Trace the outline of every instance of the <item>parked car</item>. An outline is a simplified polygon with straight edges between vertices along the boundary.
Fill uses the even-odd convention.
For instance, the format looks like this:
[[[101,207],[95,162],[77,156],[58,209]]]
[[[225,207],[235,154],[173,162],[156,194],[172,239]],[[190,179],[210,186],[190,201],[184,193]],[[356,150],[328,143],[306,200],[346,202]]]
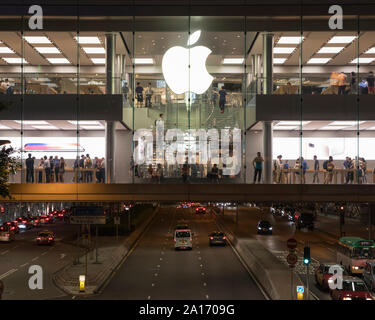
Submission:
[[[18,224],[12,221],[6,221],[8,222],[4,222],[3,226],[9,226],[9,229],[15,233],[17,233],[15,234],[19,233],[19,229]]]
[[[358,277],[350,276],[343,276],[342,289],[331,290],[330,293],[333,300],[373,300],[371,295],[364,281]]]
[[[315,226],[314,223],[314,217],[313,213],[306,212],[300,213],[301,212],[296,212],[294,216],[294,220],[296,228],[296,229],[307,228],[310,230],[313,230]]]
[[[196,208],[195,211],[197,214],[202,214],[206,213],[206,208],[201,206],[200,206]]]
[[[370,291],[375,291],[375,262],[367,262],[367,263],[365,266],[363,274],[363,279]]]

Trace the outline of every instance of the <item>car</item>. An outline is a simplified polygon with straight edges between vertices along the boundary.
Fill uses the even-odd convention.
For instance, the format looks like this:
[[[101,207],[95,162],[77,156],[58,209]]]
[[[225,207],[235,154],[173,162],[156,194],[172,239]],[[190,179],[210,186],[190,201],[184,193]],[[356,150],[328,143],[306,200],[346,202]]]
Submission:
[[[38,233],[36,238],[36,242],[38,245],[45,244],[49,245],[54,244],[54,236],[53,232],[46,230],[45,230]]]
[[[227,239],[224,233],[225,232],[218,231],[214,231],[209,234],[209,244],[210,246],[217,245],[225,245],[227,244],[226,239]]]
[[[294,216],[294,220],[296,228],[296,229],[307,228],[310,230],[313,230],[314,228],[314,217],[313,213],[306,212],[300,213],[301,212],[296,212]]]
[[[8,227],[1,226],[0,229],[0,242],[10,242],[14,240],[15,240],[15,233]]]
[[[364,281],[358,277],[350,276],[344,276],[342,283],[342,289],[335,289],[330,291],[331,297],[334,300],[373,300],[371,295]]]
[[[270,222],[266,220],[262,220],[258,222],[257,227],[257,233],[260,234],[272,234],[273,227],[272,226]]]
[[[50,217],[47,215],[40,215],[39,220],[40,218],[40,223],[42,224],[46,224],[50,223],[49,220],[50,222]]]
[[[334,265],[339,265],[336,263],[322,263],[316,268],[315,273],[315,279],[318,286],[324,290],[329,290],[329,280],[332,276],[334,274],[329,272],[330,267]],[[341,267],[342,267],[343,274],[346,274],[345,269],[342,265]]]
[[[203,213],[202,214],[206,213],[206,208],[201,206],[200,206],[196,208],[195,211],[197,214]]]
[[[192,249],[192,233],[190,229],[177,229],[179,230],[175,230],[174,237],[174,244],[175,250],[182,249]]]
[[[14,220],[14,222],[18,225],[19,229],[23,229],[23,230],[32,228],[32,224],[29,218],[25,217],[20,217]]]
[[[40,227],[41,225],[40,218],[38,217],[33,217],[31,218],[32,226],[35,227]]]
[[[375,291],[375,262],[371,261],[366,263],[362,276],[363,276],[363,279],[370,291]]]
[[[17,233],[15,234],[19,233],[19,229],[18,224],[12,221],[6,221],[8,222],[4,222],[3,226],[9,226],[9,229],[15,233]]]

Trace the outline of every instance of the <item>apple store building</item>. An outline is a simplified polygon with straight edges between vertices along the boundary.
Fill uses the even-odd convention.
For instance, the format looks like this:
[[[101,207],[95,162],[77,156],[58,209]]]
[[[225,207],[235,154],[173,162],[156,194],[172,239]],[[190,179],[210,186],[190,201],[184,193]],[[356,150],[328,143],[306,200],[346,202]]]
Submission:
[[[128,11],[112,5],[101,13],[82,8],[82,12],[73,14],[67,7],[63,16],[56,8],[37,6],[30,11],[25,7],[12,8],[4,6],[0,20],[0,139],[5,147],[13,147],[13,155],[20,164],[10,175],[9,182],[14,183],[258,183],[310,184],[374,183],[375,153],[374,79],[375,63],[375,14],[363,16],[344,13],[344,28],[331,28],[328,7],[321,13],[272,12],[267,15],[259,9],[252,16],[250,8],[245,9],[246,16],[240,15],[240,6],[229,15],[198,14],[172,15],[164,6],[164,15],[155,16],[149,3],[142,10]]]

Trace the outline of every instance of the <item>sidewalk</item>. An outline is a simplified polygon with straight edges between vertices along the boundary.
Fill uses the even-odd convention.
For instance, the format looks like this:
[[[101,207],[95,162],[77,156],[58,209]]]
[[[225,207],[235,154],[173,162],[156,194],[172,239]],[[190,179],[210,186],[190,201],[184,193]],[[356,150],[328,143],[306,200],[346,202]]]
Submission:
[[[63,290],[67,294],[80,296],[93,294],[98,292],[105,282],[125,257],[146,229],[151,223],[158,211],[157,208],[149,218],[148,218],[134,231],[128,236],[118,237],[118,241],[114,236],[108,237],[98,237],[98,263],[96,263],[95,250],[90,251],[87,255],[87,271],[85,285],[85,292],[79,292],[79,276],[85,274],[86,264],[86,254],[80,255],[79,264],[70,263],[58,271],[53,276],[53,280],[56,286]],[[76,248],[83,253],[85,248]]]

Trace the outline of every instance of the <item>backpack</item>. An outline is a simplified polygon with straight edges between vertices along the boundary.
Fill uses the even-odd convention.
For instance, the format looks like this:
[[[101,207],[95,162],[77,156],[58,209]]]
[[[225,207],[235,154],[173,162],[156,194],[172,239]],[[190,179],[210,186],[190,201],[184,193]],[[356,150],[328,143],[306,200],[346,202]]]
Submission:
[[[328,160],[327,160],[325,161],[324,161],[323,165],[323,169],[327,170],[327,168]]]

